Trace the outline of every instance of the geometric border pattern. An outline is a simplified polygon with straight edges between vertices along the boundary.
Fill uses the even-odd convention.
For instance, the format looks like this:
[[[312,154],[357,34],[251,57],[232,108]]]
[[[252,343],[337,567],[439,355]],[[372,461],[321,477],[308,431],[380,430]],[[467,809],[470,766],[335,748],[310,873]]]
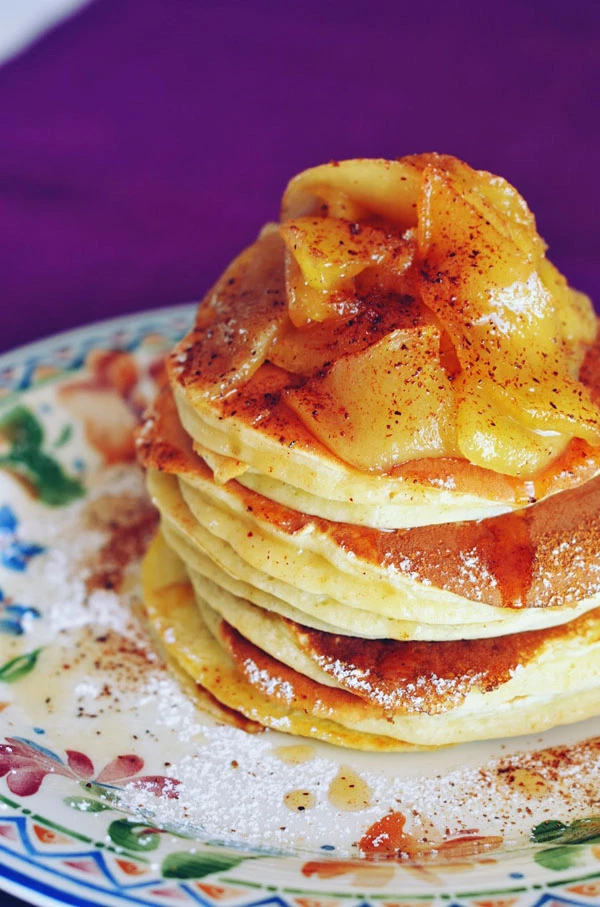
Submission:
[[[201,882],[164,880],[155,876],[149,863],[127,854],[127,861],[136,859],[153,878],[129,882],[117,876],[114,855],[108,858],[103,848],[89,844],[82,846],[64,829],[58,833],[38,815],[5,815],[0,818],[0,853],[4,858],[0,875],[17,894],[24,894],[29,899],[35,894],[60,904],[69,904],[75,907],[152,907],[182,907],[196,905],[203,907],[320,907],[423,907],[568,907],[591,907],[600,903],[600,872],[548,885],[533,885],[528,891],[516,884],[514,888],[485,893],[470,892],[461,896],[443,892],[436,895],[365,895],[358,892],[312,892],[302,889],[282,890],[279,886],[266,884],[253,892],[220,874]],[[50,831],[47,837],[38,830],[44,827]],[[30,874],[33,868],[41,872],[37,877]]]

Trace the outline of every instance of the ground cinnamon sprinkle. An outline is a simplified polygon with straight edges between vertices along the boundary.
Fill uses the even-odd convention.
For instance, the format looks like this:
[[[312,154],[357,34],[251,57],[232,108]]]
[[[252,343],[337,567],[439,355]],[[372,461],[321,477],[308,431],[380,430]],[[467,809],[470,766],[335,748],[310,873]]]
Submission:
[[[560,736],[512,743],[509,752],[498,741],[473,748],[420,755],[380,756],[343,752],[344,763],[371,789],[363,809],[341,812],[327,794],[341,767],[332,748],[304,742],[303,760],[284,761],[277,752],[295,739],[269,731],[258,735],[220,724],[195,708],[187,691],[165,672],[130,608],[139,556],[155,519],[133,466],[100,475],[86,502],[56,519],[55,513],[34,525],[23,520],[22,533],[52,547],[35,566],[48,603],[46,621],[57,637],[44,665],[49,685],[32,685],[32,694],[39,698],[39,724],[71,708],[79,736],[101,734],[107,716],[119,724],[124,751],[140,752],[143,741],[150,747],[148,760],[169,758],[169,772],[181,782],[178,800],[157,800],[151,791],[127,790],[123,801],[134,810],[152,809],[156,823],[201,827],[205,836],[250,846],[317,852],[324,844],[338,856],[367,855],[367,843],[386,816],[396,813],[406,817],[406,824],[387,837],[388,855],[376,849],[379,860],[425,861],[424,851],[429,847],[432,859],[457,859],[494,849],[501,838],[503,848],[528,844],[533,826],[550,819],[568,823],[599,811],[600,738],[592,736],[592,725],[564,730]],[[290,811],[285,795],[300,790],[307,793],[314,808]],[[85,582],[80,581],[82,563],[89,573]],[[118,585],[110,590],[103,585],[108,579]],[[69,663],[67,686],[62,665]],[[567,741],[550,747],[548,739]]]
[[[33,629],[42,635],[44,683],[38,683],[35,671],[21,682],[19,696],[28,688],[33,726],[46,724],[48,745],[60,751],[73,746],[72,729],[56,720],[72,712],[77,738],[104,733],[107,716],[114,723],[110,733],[124,752],[142,752],[149,764],[164,764],[181,783],[178,800],[158,800],[151,792],[132,788],[124,794],[124,803],[134,809],[151,810],[156,824],[202,828],[203,836],[244,845],[316,852],[322,849],[364,863],[366,855],[392,860],[458,859],[503,847],[528,845],[533,827],[549,819],[567,823],[600,814],[600,738],[592,722],[536,738],[422,754],[395,756],[343,752],[343,761],[370,790],[362,809],[342,812],[327,795],[340,769],[339,755],[329,746],[303,741],[299,758],[277,755],[297,741],[270,730],[258,735],[216,722],[195,708],[191,697],[165,670],[131,607],[141,558],[156,523],[154,508],[147,502],[138,469],[129,464],[101,469],[89,479],[88,498],[59,513],[24,511],[19,531],[47,548],[29,567],[37,598],[20,598],[44,613]],[[312,808],[290,810],[285,795],[299,790]],[[2,719],[13,720],[11,707],[5,705]]]
[[[159,520],[155,510],[148,500],[126,495],[114,496],[107,494],[90,502],[83,515],[84,527],[108,533],[108,538],[90,560],[87,566],[89,571],[85,581],[88,593],[96,589],[113,589],[118,591],[121,587],[127,567],[140,559],[145,551]]]

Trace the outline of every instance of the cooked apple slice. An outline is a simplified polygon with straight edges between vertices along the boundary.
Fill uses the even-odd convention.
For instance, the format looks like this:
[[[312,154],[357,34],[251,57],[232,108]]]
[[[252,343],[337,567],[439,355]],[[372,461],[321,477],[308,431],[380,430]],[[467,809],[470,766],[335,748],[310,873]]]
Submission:
[[[585,388],[572,374],[573,349],[561,323],[559,300],[547,289],[537,272],[538,261],[532,247],[524,249],[514,239],[511,229],[498,230],[481,208],[470,203],[452,175],[429,167],[424,175],[419,232],[421,264],[419,271],[422,298],[437,316],[452,339],[465,379],[473,389],[485,388],[488,399],[497,401],[501,412],[506,412],[524,427],[537,431],[552,432],[600,443],[600,411]]]
[[[285,276],[288,312],[291,323],[297,327],[301,327],[315,323],[319,323],[338,316],[350,316],[358,310],[359,302],[351,284],[347,284],[334,291],[312,287],[305,278],[296,260],[290,250],[286,248],[285,255]]]
[[[282,221],[306,215],[319,214],[345,218],[351,221],[361,221],[373,216],[379,216],[386,222],[403,230],[417,224],[417,200],[425,161],[437,156],[421,155],[394,161],[361,159],[333,162],[306,170],[290,181],[283,198],[281,216]]]
[[[374,227],[331,217],[303,217],[281,224],[280,232],[289,250],[297,262],[308,285],[316,289],[330,292],[337,289],[369,266],[378,266],[385,262],[385,266],[396,273],[402,273],[412,262],[413,246],[399,234]]]
[[[174,349],[167,361],[170,378],[188,387],[191,395],[210,397],[222,396],[249,379],[264,361],[269,347],[288,320],[284,276],[284,246],[277,229],[265,229],[257,241],[237,257],[206,297],[200,306],[194,328]]]
[[[462,455],[473,464],[508,475],[522,477],[533,475],[546,466],[564,450],[569,440],[565,435],[551,432],[536,432],[525,427],[502,409],[498,402],[486,398],[484,390],[475,387],[461,375],[453,385],[457,400],[457,445]]]
[[[408,329],[435,322],[433,315],[421,301],[412,296],[377,291],[363,301],[356,312],[347,317],[330,318],[325,321],[312,323],[296,328],[290,323],[270,349],[268,355],[271,363],[291,373],[308,377],[330,367],[332,363],[343,355],[361,352],[394,330],[401,328]]]
[[[286,283],[290,319],[297,326],[347,313],[356,308],[353,278],[368,268],[382,267],[396,275],[402,274],[411,264],[414,250],[414,242],[396,233],[334,217],[302,217],[282,224],[279,229],[287,248]]]
[[[500,234],[513,241],[523,254],[531,261],[537,261],[545,250],[546,245],[537,232],[535,218],[525,201],[515,188],[502,178],[485,171],[475,170],[456,158],[445,156],[441,167],[435,160],[428,165],[428,174],[433,169],[438,169],[450,175],[461,196],[493,226]],[[425,180],[422,190],[427,191],[430,181]]]
[[[597,319],[588,297],[584,294],[568,286],[567,280],[549,260],[544,257],[539,263],[538,271],[545,286],[556,299],[558,304],[558,316],[560,320],[562,336],[565,342],[565,352],[571,360],[573,368],[572,374],[576,377],[585,356],[586,351],[595,339],[597,330]]]
[[[303,387],[287,391],[287,402],[313,434],[340,458],[362,470],[389,471],[395,464],[418,458],[456,454],[454,435],[454,400],[450,382],[439,362],[440,332],[434,325],[426,324],[417,329],[397,329],[359,353],[346,355],[336,360],[324,376],[310,379]]]

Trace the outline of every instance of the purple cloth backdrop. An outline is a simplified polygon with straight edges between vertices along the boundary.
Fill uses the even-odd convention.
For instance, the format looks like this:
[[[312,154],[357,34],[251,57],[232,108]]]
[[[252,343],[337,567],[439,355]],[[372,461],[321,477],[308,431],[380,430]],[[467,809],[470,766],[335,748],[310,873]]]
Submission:
[[[286,180],[298,170],[330,159],[357,156],[397,156],[427,149],[448,152],[509,178],[529,200],[555,261],[576,285],[600,301],[600,229],[598,179],[600,168],[600,4],[594,0],[476,2],[276,0],[221,0],[98,0],[0,70],[0,350],[52,333],[109,316],[198,298],[230,259],[276,211]]]
[[[149,0],[98,0],[0,70],[0,215],[1,347],[5,349],[53,332],[109,316],[198,298],[230,259],[276,211],[286,180],[298,170],[330,159],[357,156],[397,156],[423,150],[445,151],[509,178],[527,198],[551,247],[551,256],[574,284],[600,300],[599,117],[600,6],[596,0],[473,2],[362,2]]]

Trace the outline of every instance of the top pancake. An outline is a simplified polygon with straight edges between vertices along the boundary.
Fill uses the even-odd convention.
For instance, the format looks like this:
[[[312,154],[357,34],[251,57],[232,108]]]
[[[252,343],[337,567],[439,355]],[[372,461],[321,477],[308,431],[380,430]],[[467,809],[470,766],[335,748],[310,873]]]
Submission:
[[[446,458],[411,461],[386,474],[369,474],[359,471],[333,455],[306,430],[282,399],[282,391],[287,385],[287,375],[265,364],[243,388],[221,400],[208,401],[194,398],[194,382],[180,372],[173,378],[173,389],[180,418],[198,453],[208,462],[218,478],[236,477],[239,482],[278,502],[318,517],[381,529],[404,528],[486,518],[522,508],[549,495],[582,484],[600,473],[600,450],[575,439],[551,465],[533,480],[521,480],[480,468],[463,460]],[[587,384],[599,398],[600,374],[590,368],[585,371]],[[600,349],[600,338],[588,358],[596,366]]]
[[[404,528],[486,518],[519,508],[590,480],[600,471],[600,342],[590,301],[569,287],[547,259],[532,216],[520,196],[505,182],[442,155],[424,155],[395,162],[354,161],[310,171],[293,181],[285,197],[282,224],[271,226],[231,264],[200,306],[195,326],[168,357],[167,372],[183,427],[220,482],[233,477],[271,500],[324,519],[382,529]]]

